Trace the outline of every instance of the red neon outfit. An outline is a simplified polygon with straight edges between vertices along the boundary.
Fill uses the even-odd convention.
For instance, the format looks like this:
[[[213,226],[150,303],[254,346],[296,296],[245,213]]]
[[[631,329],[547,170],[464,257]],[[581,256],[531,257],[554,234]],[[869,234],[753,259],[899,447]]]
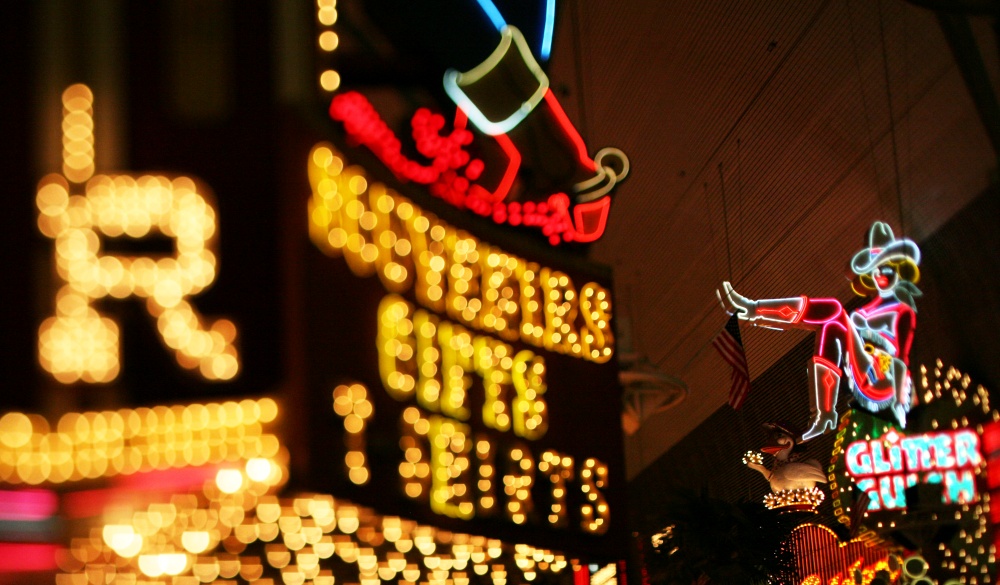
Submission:
[[[838,300],[832,299],[810,299],[803,297],[806,306],[798,325],[803,328],[818,330],[815,355],[824,359],[832,365],[850,368],[848,374],[853,383],[853,389],[860,400],[880,406],[896,397],[899,386],[904,380],[895,380],[896,373],[885,358],[879,359],[876,355],[900,360],[906,367],[916,323],[916,314],[911,307],[894,299],[879,297],[848,315]],[[859,329],[857,321],[867,324],[871,328]],[[873,353],[866,351],[865,346],[875,349]]]

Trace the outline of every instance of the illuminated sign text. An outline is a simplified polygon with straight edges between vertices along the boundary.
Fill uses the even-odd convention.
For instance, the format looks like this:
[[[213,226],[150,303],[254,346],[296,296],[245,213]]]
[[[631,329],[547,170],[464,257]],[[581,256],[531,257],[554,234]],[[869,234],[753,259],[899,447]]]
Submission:
[[[532,448],[549,430],[547,367],[542,352],[515,347],[514,342],[603,364],[613,356],[610,292],[592,281],[577,288],[567,274],[513,256],[441,221],[377,183],[369,185],[359,168],[347,168],[326,144],[316,146],[309,157],[309,174],[313,189],[309,212],[310,237],[326,254],[343,256],[350,270],[359,276],[377,275],[389,293],[382,298],[374,319],[379,378],[388,395],[401,402],[413,402],[399,413],[400,485],[405,497],[427,503],[433,512],[466,520],[476,517],[503,517],[518,525],[536,520],[552,527],[602,534],[608,530],[610,514],[605,492],[609,467],[594,457],[577,458],[554,450]],[[369,480],[365,435],[366,422],[374,413],[363,384],[339,385],[333,395],[333,409],[343,422],[348,479],[359,486]],[[511,440],[497,441],[494,432],[512,434]]]
[[[358,169],[345,168],[328,145],[315,146],[309,159],[309,175],[313,193],[309,206],[311,240],[329,255],[342,255],[353,272],[359,276],[377,274],[388,291],[401,293],[412,290],[421,305],[473,328],[510,340],[517,339],[531,345],[601,363],[610,360],[615,345],[610,324],[611,301],[609,292],[596,283],[587,283],[577,289],[566,274],[532,263],[480,242],[477,238],[447,224],[379,184],[369,185]]]
[[[906,508],[905,489],[918,483],[944,484],[944,502],[962,504],[977,501],[976,472],[982,461],[979,445],[979,436],[971,429],[908,436],[902,436],[892,430],[881,439],[853,442],[845,449],[845,460],[848,473],[853,476],[858,487],[868,492],[871,498],[869,510]]]

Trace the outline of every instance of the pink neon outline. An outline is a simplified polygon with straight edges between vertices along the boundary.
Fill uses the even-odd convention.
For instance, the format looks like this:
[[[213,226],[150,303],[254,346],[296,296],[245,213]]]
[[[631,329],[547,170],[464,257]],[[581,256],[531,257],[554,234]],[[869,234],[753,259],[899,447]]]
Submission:
[[[833,411],[833,398],[837,390],[835,385],[839,379],[833,376],[831,371],[828,370],[823,373],[823,378],[819,381],[823,384],[824,398],[825,412],[829,412]]]
[[[818,355],[813,355],[813,361],[822,365],[834,371],[839,374],[842,373],[841,369],[831,361],[823,357]]]
[[[855,386],[860,393],[867,398],[875,402],[879,402],[890,399],[895,393],[894,388],[890,387],[880,391],[874,388],[870,384],[862,382],[867,379],[867,374],[858,369],[859,364],[857,359],[851,359],[849,360]]]
[[[919,459],[916,466],[911,466],[905,452],[898,469],[894,467],[888,471],[867,473],[856,473],[851,470],[851,463],[847,458],[849,450],[854,446],[860,444],[865,445],[867,454],[871,455],[875,446],[883,445],[882,439],[859,439],[851,442],[844,451],[848,474],[855,477],[894,475],[902,473],[908,473],[965,470],[976,470],[986,458],[983,455],[983,441],[979,440],[979,436],[970,426],[957,429],[922,433],[911,435],[900,435],[898,431],[890,431],[895,432],[900,441],[921,439],[933,442],[934,437],[944,435],[951,438],[950,456],[956,462],[952,465],[938,465],[936,457],[930,457],[930,466],[924,466]],[[976,444],[979,448],[973,451],[977,456],[976,460],[970,460],[963,465],[959,465],[955,447],[956,437],[967,434],[977,437]],[[935,445],[928,448],[936,449]]]
[[[821,348],[825,347],[825,335],[827,328],[823,327],[820,331],[820,336],[819,343],[818,347]],[[847,332],[845,327],[839,323],[831,322],[830,325],[832,327],[836,327],[843,331],[846,337]],[[813,357],[819,358],[819,355]]]
[[[801,314],[801,310],[792,309],[790,305],[786,305],[779,308],[758,308],[758,313],[770,314],[774,314],[780,317],[787,319],[789,314],[791,319],[790,323],[797,323]]]
[[[821,320],[813,320],[802,318],[801,322],[814,325],[818,325],[828,323],[837,320],[844,312],[843,306],[841,305],[839,300],[830,298],[809,299],[807,298],[802,310],[803,317],[810,302],[826,302],[835,303],[838,307],[838,311],[828,318]]]
[[[53,516],[58,510],[58,497],[54,492],[46,490],[21,490],[19,491],[0,491],[0,520],[27,521],[35,521],[44,520]]]
[[[597,171],[596,163],[588,155],[582,138],[562,108],[557,99],[549,88],[545,93],[544,97],[556,119],[562,127],[564,132],[574,145],[576,149],[579,158],[584,167],[593,172]]]

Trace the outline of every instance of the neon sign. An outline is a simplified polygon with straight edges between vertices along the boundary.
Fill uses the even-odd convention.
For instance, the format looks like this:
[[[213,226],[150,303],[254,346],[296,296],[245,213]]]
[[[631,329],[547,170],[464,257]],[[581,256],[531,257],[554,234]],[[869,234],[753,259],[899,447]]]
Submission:
[[[964,430],[903,436],[892,430],[880,439],[853,442],[844,450],[847,469],[859,487],[870,494],[869,510],[906,509],[905,489],[919,483],[944,484],[943,503],[971,503],[979,500],[976,485],[976,472],[983,460],[980,451],[979,437],[973,430]]]
[[[501,33],[501,40],[490,56],[469,71],[461,72],[451,69],[444,73],[444,90],[457,106],[451,131],[443,133],[445,118],[422,107],[411,118],[412,134],[418,153],[429,160],[421,162],[402,155],[402,143],[364,96],[352,90],[335,95],[328,110],[331,118],[343,124],[350,141],[368,147],[400,180],[427,186],[430,193],[452,205],[492,219],[495,223],[540,230],[552,245],[568,242],[588,243],[599,239],[605,230],[610,209],[610,193],[630,172],[629,162],[622,150],[604,147],[591,158],[583,140],[550,88],[550,82],[518,28],[507,25],[494,4],[489,0],[480,0],[480,6]],[[468,150],[474,139],[469,123],[479,132],[494,139],[505,160],[502,172],[495,172],[485,161],[472,157]],[[519,201],[507,201],[522,164],[532,168],[537,176],[546,176],[545,185],[536,189],[521,184],[515,191]],[[554,19],[554,0],[548,0],[542,46],[543,59],[547,57]],[[331,70],[324,72],[320,84],[330,92],[340,87],[339,75]],[[545,147],[538,147],[536,139],[523,143],[524,132],[547,134]],[[336,48],[336,43],[321,40],[319,45],[329,52]],[[508,134],[522,126],[534,127],[511,138]]]
[[[603,535],[611,522],[607,497],[608,465],[594,457],[577,457],[555,450],[532,447],[549,432],[548,364],[544,355],[527,346],[599,364],[608,363],[614,352],[610,291],[592,281],[577,287],[567,274],[525,260],[456,229],[378,183],[369,184],[360,168],[347,166],[328,144],[317,144],[309,155],[308,166],[313,193],[308,207],[311,241],[327,255],[343,257],[348,268],[359,277],[377,276],[388,293],[381,298],[374,316],[378,379],[388,396],[406,405],[400,410],[391,404],[378,412],[398,410],[400,460],[397,471],[400,489],[407,499],[426,503],[434,513],[465,520],[481,517],[502,517],[516,525],[537,522],[558,529]],[[379,424],[370,392],[363,384],[338,385],[334,393],[334,410],[344,425],[345,470],[351,482],[361,486],[373,477],[366,448],[366,427]],[[402,170],[416,177],[424,170],[403,165]]]
[[[367,147],[401,180],[427,185],[431,194],[455,206],[492,219],[495,223],[536,228],[549,238],[550,243],[594,241],[603,235],[611,202],[605,195],[628,173],[629,167],[625,155],[616,149],[602,149],[592,161],[582,149],[578,155],[582,165],[596,173],[594,178],[579,185],[586,194],[578,196],[576,206],[565,193],[554,193],[542,201],[504,202],[517,177],[522,155],[505,133],[493,136],[507,158],[507,165],[499,182],[490,189],[479,183],[484,169],[484,161],[471,157],[465,149],[473,140],[472,133],[466,129],[467,118],[461,109],[457,111],[451,132],[443,136],[444,117],[421,107],[411,118],[416,149],[431,160],[426,165],[401,154],[401,142],[388,127],[365,97],[356,92],[344,92],[333,98],[330,108],[330,117],[342,123],[351,139]],[[565,128],[572,128],[551,92],[543,95]],[[605,159],[618,159],[622,167],[617,174],[605,163]]]
[[[545,5],[545,19],[543,27],[542,37],[539,50],[539,54],[542,60],[548,60],[550,55],[554,28],[555,14],[555,0],[546,0]],[[507,26],[506,21],[492,0],[476,0],[497,31],[502,33]]]
[[[501,32],[501,41],[493,54],[482,63],[470,71],[463,73],[453,70],[446,71],[444,78],[444,89],[461,110],[466,113],[479,130],[485,134],[493,136],[507,133],[523,121],[548,93],[549,87],[549,80],[533,57],[524,37],[516,27],[506,26]],[[537,81],[537,85],[531,93],[504,118],[499,120],[492,120],[484,114],[462,88],[475,83],[495,69],[502,59],[509,54],[515,55],[510,49],[513,45],[517,50],[516,57],[513,61],[524,67],[529,75]]]
[[[889,225],[880,221],[873,224],[868,233],[868,247],[858,252],[851,260],[851,270],[856,275],[851,287],[859,296],[874,297],[868,304],[849,313],[837,299],[815,299],[804,296],[776,299],[752,300],[736,292],[730,283],[724,282],[719,297],[729,312],[744,320],[817,331],[815,351],[809,365],[810,426],[802,435],[803,442],[837,427],[836,401],[841,380],[845,378],[856,400],[865,408],[875,411],[890,409],[903,428],[912,402],[912,382],[908,368],[909,353],[916,324],[915,298],[921,294],[915,285],[919,278],[920,250],[912,240],[895,237]]]
[[[928,517],[955,527],[952,535],[930,546],[916,539],[911,545],[920,547],[938,581],[966,575],[979,579],[995,572],[995,560],[990,544],[993,539],[991,521],[995,514],[989,492],[994,484],[990,478],[990,430],[1000,415],[991,405],[990,394],[982,385],[974,385],[970,377],[954,368],[946,368],[940,360],[932,367],[921,366],[917,369],[919,384],[915,397],[921,403],[913,412],[913,428],[903,431],[884,419],[859,409],[848,410],[841,418],[827,471],[835,518],[868,544],[876,544],[898,534],[913,534],[926,524]],[[916,494],[934,494],[934,498],[908,499],[907,488],[928,485],[935,489],[915,489]]]

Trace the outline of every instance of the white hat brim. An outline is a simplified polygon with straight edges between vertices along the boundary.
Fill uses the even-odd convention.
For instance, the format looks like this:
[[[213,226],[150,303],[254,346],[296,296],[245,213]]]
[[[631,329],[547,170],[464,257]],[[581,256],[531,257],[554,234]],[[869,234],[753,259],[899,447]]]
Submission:
[[[857,275],[868,273],[874,268],[887,262],[907,258],[916,264],[920,264],[920,250],[916,243],[908,239],[896,239],[882,249],[872,257],[871,248],[867,248],[857,253],[851,261],[851,269]]]

